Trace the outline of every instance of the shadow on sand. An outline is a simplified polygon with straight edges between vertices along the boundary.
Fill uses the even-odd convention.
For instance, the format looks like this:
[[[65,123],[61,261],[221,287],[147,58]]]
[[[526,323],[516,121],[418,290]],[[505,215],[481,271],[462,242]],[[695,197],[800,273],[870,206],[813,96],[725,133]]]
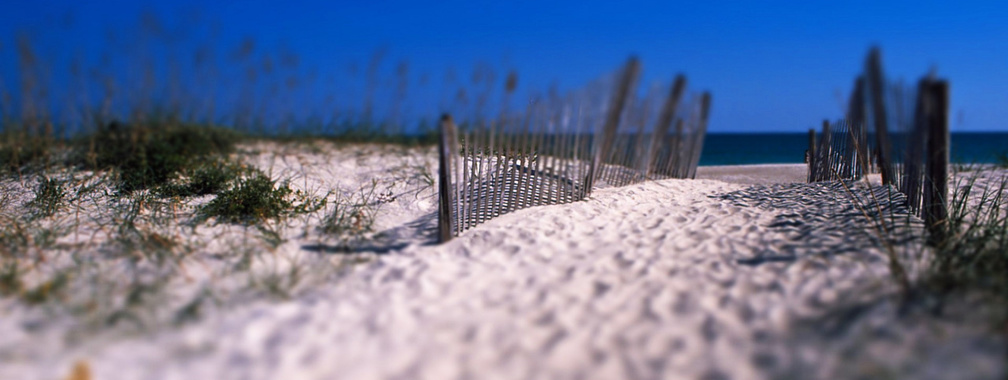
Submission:
[[[367,239],[355,239],[333,243],[315,243],[302,245],[301,249],[316,253],[343,255],[352,255],[368,253],[381,255],[403,250],[412,245],[428,246],[437,244],[437,213],[429,213],[405,224],[379,232]]]

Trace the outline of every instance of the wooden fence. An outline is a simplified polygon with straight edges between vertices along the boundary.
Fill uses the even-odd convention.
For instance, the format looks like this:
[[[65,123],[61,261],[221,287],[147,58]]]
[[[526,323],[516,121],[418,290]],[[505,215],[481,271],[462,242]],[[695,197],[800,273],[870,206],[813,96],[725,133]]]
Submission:
[[[867,138],[861,126],[842,119],[831,123],[824,119],[818,142],[814,139],[816,135],[814,130],[810,130],[809,169],[809,182],[814,182],[857,179],[862,177],[866,171],[872,170],[866,165],[867,159],[864,147],[867,147]]]
[[[574,202],[590,196],[593,189],[609,186],[623,186],[651,179],[668,178],[694,178],[704,139],[711,100],[709,93],[687,97],[685,76],[679,75],[670,86],[653,90],[642,96],[635,95],[641,64],[632,57],[614,76],[585,90],[562,97],[556,96],[533,103],[521,115],[504,115],[492,121],[456,123],[450,115],[444,115],[441,120],[439,150],[439,241],[443,242],[494,217],[527,207]]]
[[[947,192],[949,152],[948,105],[948,82],[929,76],[920,80],[915,88],[896,83],[886,82],[882,69],[880,51],[876,48],[870,51],[866,61],[864,74],[857,79],[849,102],[846,118],[832,123],[824,120],[820,137],[816,139],[814,130],[810,130],[809,182],[844,180],[856,180],[869,173],[880,173],[882,185],[890,185],[905,195],[910,209],[924,219],[933,239],[941,239],[947,214]]]

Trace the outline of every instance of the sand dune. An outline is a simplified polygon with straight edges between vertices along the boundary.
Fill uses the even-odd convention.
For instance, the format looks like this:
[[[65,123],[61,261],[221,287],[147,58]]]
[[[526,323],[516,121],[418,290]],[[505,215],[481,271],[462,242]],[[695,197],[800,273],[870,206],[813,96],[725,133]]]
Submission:
[[[938,322],[898,323],[887,296],[895,293],[882,243],[841,185],[804,184],[803,165],[700,168],[697,180],[664,180],[596,191],[587,201],[526,209],[493,219],[444,245],[432,245],[429,232],[433,202],[383,216],[390,250],[342,278],[287,302],[255,302],[178,329],[144,337],[73,347],[52,356],[46,369],[17,366],[10,375],[64,374],[76,360],[87,360],[97,379],[165,378],[304,379],[719,379],[872,377],[890,373],[917,378],[984,378],[1002,372],[1004,348],[973,326]],[[903,259],[919,267],[922,249],[896,238]],[[966,350],[970,366],[956,362],[964,357],[943,354],[947,343]],[[906,211],[884,201],[878,209],[899,214]],[[942,338],[926,332],[937,327],[946,331]],[[867,190],[858,188],[855,193],[867,200]],[[873,355],[850,355],[853,348]],[[904,233],[915,234],[912,222]]]

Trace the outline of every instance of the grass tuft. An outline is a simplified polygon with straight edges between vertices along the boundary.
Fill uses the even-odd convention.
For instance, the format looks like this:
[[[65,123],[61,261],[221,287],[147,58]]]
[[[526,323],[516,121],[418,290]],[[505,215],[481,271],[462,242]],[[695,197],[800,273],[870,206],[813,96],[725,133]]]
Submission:
[[[193,169],[188,181],[182,184],[171,183],[160,186],[155,190],[158,195],[176,197],[186,197],[216,194],[228,188],[229,185],[240,179],[242,172],[242,166],[222,160],[211,160],[210,162],[198,165]]]
[[[31,211],[31,217],[35,219],[48,217],[54,215],[64,203],[67,193],[62,181],[44,176],[42,176],[39,183],[34,190],[34,197],[27,205]]]
[[[1003,177],[991,186],[992,179],[981,180],[982,172],[978,172],[963,181],[954,189],[950,203],[946,239],[938,244],[929,283],[937,289],[944,292],[959,290],[976,290],[995,295],[1008,305],[1008,256],[1008,201],[1004,198],[1008,189],[1008,177]]]
[[[222,222],[251,225],[259,223],[268,219],[277,219],[289,215],[294,205],[292,201],[288,199],[293,192],[286,183],[279,185],[259,170],[252,170],[250,174],[238,180],[232,188],[220,192],[215,199],[203,206],[200,211],[204,219],[212,217]]]
[[[348,196],[341,196],[337,194],[332,210],[323,220],[319,230],[323,233],[350,240],[360,238],[363,234],[373,231],[373,226],[379,207],[390,195],[377,193],[377,181],[373,180],[370,187],[364,187],[355,194]]]

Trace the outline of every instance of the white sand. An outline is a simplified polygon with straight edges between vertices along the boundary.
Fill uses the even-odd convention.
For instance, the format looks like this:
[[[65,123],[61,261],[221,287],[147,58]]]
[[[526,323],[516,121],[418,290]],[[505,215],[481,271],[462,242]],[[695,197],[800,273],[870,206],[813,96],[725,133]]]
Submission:
[[[755,185],[760,184],[789,183],[799,183],[806,182],[808,174],[807,164],[762,164],[758,165],[736,165],[714,166],[700,166],[697,171],[696,179],[711,179],[734,183]]]
[[[90,343],[51,343],[54,350],[0,349],[0,378],[59,378],[78,361],[87,362],[96,379],[649,379],[666,378],[709,379],[877,377],[889,374],[917,378],[983,378],[1004,372],[1004,345],[978,327],[910,317],[899,321],[887,297],[895,292],[881,245],[838,186],[791,184],[804,181],[804,165],[701,167],[697,180],[666,180],[597,191],[589,201],[527,209],[496,218],[443,245],[431,245],[433,194],[429,189],[393,202],[379,217],[380,228],[388,232],[379,245],[389,252],[289,301],[257,301],[218,312],[181,328]],[[388,162],[366,159],[319,174],[320,159],[302,151],[296,160],[269,160],[281,170],[286,162],[308,162],[297,176],[321,178],[304,186],[327,187],[339,180],[365,182],[369,167],[385,176]],[[301,248],[314,240],[292,234],[277,255],[321,255]]]

